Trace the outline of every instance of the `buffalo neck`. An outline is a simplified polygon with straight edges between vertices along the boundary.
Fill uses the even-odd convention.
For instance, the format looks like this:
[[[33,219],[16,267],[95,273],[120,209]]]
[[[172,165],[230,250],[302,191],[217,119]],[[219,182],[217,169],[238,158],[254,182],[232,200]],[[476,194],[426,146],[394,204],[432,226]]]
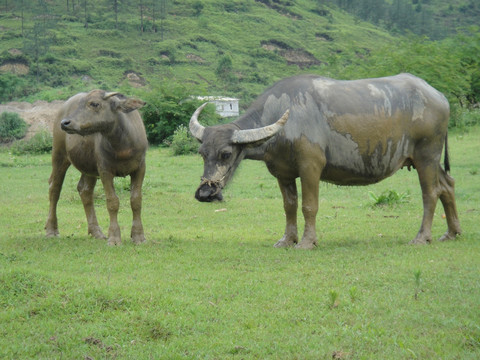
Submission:
[[[110,130],[103,133],[102,136],[103,149],[108,152],[115,158],[128,158],[140,148],[140,144],[144,144],[141,138],[137,138],[137,132],[131,120],[126,118],[126,117],[123,113],[119,113],[117,118]]]

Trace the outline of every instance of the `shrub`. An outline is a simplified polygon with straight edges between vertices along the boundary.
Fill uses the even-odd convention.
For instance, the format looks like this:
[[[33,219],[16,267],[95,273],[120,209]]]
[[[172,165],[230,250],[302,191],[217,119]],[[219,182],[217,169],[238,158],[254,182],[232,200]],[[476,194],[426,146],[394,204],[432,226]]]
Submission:
[[[466,127],[468,127],[480,124],[480,110],[476,109],[471,109],[458,106],[452,106],[451,113],[451,117],[450,121],[449,126],[457,128],[464,131]]]
[[[174,84],[157,89],[138,95],[147,103],[141,110],[149,142],[153,145],[159,145],[164,144],[166,140],[171,141],[173,134],[179,125],[188,125],[191,116],[201,103],[199,100],[190,99],[192,93],[187,89],[181,85]],[[213,106],[207,106],[202,113],[201,120],[204,125],[210,125],[218,122],[219,117],[215,114],[215,110]]]
[[[52,136],[49,131],[43,130],[34,135],[31,139],[27,140],[21,140],[16,142],[12,145],[11,150],[14,155],[35,154],[39,154],[51,152],[53,140]]]
[[[7,142],[24,137],[26,133],[28,126],[26,122],[16,113],[10,112],[3,112],[0,116],[0,142]]]
[[[394,190],[388,190],[383,192],[379,195],[378,196],[371,192],[370,191],[370,196],[374,202],[373,206],[391,206],[407,202],[409,195],[408,193],[399,193]]]
[[[35,86],[31,84],[24,78],[13,74],[6,73],[4,74],[0,74],[0,103],[14,100],[16,98],[26,96],[35,91]]]
[[[184,155],[198,152],[199,145],[198,141],[190,135],[188,128],[182,124],[175,131],[172,138],[171,147],[173,151],[173,155]]]

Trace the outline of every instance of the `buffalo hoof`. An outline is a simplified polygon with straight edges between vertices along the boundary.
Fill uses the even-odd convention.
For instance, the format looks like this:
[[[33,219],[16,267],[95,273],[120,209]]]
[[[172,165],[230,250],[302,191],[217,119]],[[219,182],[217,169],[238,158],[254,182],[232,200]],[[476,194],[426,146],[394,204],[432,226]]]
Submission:
[[[58,229],[46,229],[46,237],[57,237],[59,236],[59,232]]]
[[[110,238],[109,238],[107,243],[110,247],[111,246],[121,245],[121,238],[119,237],[112,237]]]
[[[295,249],[310,250],[312,250],[316,248],[317,246],[317,242],[311,242],[303,241],[296,245],[295,244]]]
[[[299,241],[295,238],[291,238],[293,237],[288,238],[284,235],[278,242],[274,244],[274,247],[277,248],[284,248],[293,247]]]
[[[134,244],[140,244],[145,242],[146,240],[144,234],[140,234],[136,235],[132,235],[131,239]]]
[[[445,234],[440,237],[438,241],[444,241],[453,240],[461,233],[452,233],[448,231]]]
[[[411,245],[423,245],[431,243],[431,238],[427,237],[418,236],[417,234],[417,237],[408,243]]]
[[[95,227],[97,228],[93,228],[88,231],[88,234],[97,239],[103,240],[108,238],[104,235],[104,234],[100,228],[101,227]]]

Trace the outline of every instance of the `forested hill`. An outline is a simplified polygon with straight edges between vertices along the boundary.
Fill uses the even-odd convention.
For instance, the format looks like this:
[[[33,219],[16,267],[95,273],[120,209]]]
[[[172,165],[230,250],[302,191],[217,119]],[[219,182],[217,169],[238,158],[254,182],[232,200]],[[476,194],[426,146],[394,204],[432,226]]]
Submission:
[[[243,106],[269,85],[285,76],[306,72],[347,79],[410,72],[422,77],[448,95],[449,99],[462,104],[475,103],[480,96],[480,79],[479,70],[480,35],[478,27],[467,27],[479,23],[479,3],[474,0],[329,0],[322,1],[306,0],[187,0],[183,1],[165,0],[1,0],[0,8],[0,103],[11,100],[64,99],[79,91],[97,87],[128,92],[153,90],[163,92],[173,91],[202,95],[229,95],[241,98]]]
[[[394,33],[405,33],[407,30],[420,35],[425,35],[432,39],[441,39],[450,36],[456,32],[458,28],[479,24],[480,14],[480,2],[476,0],[365,0],[358,1],[348,0],[339,0],[330,2],[335,3],[341,8],[363,20],[368,21],[383,27]]]

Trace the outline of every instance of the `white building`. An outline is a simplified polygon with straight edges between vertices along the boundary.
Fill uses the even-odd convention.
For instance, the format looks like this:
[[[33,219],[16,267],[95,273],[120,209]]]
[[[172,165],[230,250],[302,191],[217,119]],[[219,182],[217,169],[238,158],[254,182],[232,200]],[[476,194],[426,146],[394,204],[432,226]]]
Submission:
[[[207,102],[215,104],[216,109],[216,113],[223,117],[235,117],[239,115],[239,99],[235,98],[224,97],[218,96],[200,96],[196,98],[198,99]]]

